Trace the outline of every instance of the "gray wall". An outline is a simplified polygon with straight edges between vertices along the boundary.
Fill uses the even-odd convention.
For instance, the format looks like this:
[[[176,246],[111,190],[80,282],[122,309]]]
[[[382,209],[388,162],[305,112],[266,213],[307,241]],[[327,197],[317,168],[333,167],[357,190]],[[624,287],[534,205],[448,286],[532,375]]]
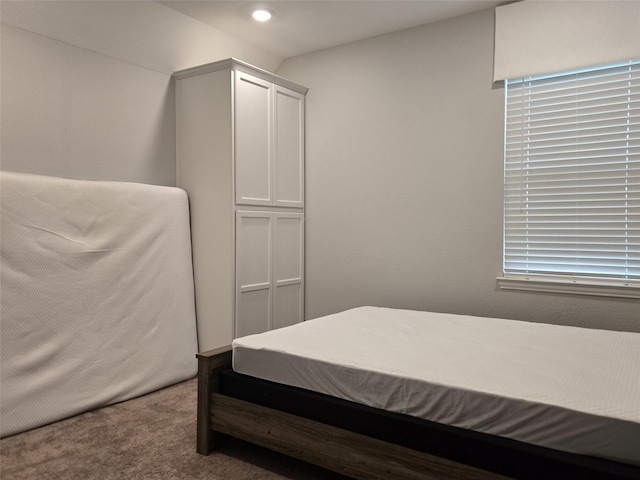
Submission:
[[[30,1],[1,3],[1,154],[0,168],[4,170],[83,179],[128,181],[175,186],[175,103],[172,73],[177,70],[235,56],[267,69],[276,69],[282,59],[221,32],[155,2],[101,2]]]
[[[495,282],[502,266],[503,90],[492,89],[493,33],[493,10],[486,11],[286,60],[276,73],[311,88],[307,98],[306,230],[307,238],[306,286],[306,314],[308,319],[360,305],[376,305],[635,331],[640,331],[640,301],[571,295],[500,291]]]
[[[173,83],[170,76],[13,27],[2,26],[2,161],[0,166],[4,170],[83,179],[130,181],[163,185],[175,185],[175,115]]]

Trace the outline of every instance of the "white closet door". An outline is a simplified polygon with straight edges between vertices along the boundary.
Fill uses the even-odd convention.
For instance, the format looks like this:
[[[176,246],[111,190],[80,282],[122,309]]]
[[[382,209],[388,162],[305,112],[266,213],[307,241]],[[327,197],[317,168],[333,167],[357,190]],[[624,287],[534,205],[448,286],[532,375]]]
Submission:
[[[304,155],[304,96],[296,92],[279,86],[275,86],[275,130],[274,134],[275,142],[274,146],[275,178],[275,205],[289,207],[303,207]]]
[[[272,296],[272,272],[273,240],[272,229],[273,214],[266,212],[237,211],[236,216],[236,314],[235,337],[239,337],[266,331],[271,328]]]
[[[263,205],[269,205],[273,204],[272,191],[272,167],[271,122],[272,114],[271,83],[245,73],[235,71],[235,106],[234,115],[236,198],[236,204]]]
[[[279,328],[300,322],[303,318],[303,275],[304,215],[296,213],[274,213],[274,241],[275,245],[274,264],[273,316],[272,328]]]

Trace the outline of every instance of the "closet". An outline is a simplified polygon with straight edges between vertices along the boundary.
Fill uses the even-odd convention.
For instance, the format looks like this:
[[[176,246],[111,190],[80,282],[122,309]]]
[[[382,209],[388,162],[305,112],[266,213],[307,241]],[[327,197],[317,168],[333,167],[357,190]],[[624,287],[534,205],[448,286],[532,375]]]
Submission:
[[[304,304],[304,117],[306,88],[234,58],[175,72],[177,128],[177,185],[188,192],[190,204],[192,240],[199,350],[203,351],[230,344],[233,338],[294,324],[303,320]]]

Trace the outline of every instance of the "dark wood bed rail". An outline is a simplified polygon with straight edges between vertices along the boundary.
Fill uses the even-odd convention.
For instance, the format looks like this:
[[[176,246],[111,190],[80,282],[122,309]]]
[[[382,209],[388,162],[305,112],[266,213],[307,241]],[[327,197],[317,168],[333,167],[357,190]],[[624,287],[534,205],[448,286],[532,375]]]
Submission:
[[[208,455],[213,448],[225,440],[226,436],[213,430],[211,425],[212,397],[213,393],[219,391],[219,373],[225,369],[231,368],[232,364],[232,350],[231,346],[227,346],[196,354],[198,365],[198,385],[197,408],[197,452],[204,455]]]
[[[224,395],[219,393],[219,372],[231,367],[231,347],[224,347],[198,354],[198,389],[197,452],[206,455],[221,442],[230,436],[241,439],[357,479],[458,480],[507,480],[504,476],[398,445]]]

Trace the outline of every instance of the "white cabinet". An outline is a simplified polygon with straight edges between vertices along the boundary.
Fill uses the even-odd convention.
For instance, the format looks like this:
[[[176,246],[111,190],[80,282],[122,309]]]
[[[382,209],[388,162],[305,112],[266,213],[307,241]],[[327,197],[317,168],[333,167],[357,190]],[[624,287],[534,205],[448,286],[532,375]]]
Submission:
[[[243,72],[236,72],[234,79],[235,97],[235,144],[236,204],[292,207],[303,207],[304,147],[304,95],[292,90]]]
[[[274,142],[274,205],[284,207],[302,207],[304,202],[304,141],[304,96],[297,92],[275,85],[274,90],[274,104],[275,108],[274,117],[274,124],[275,130],[273,134]]]
[[[235,140],[236,204],[265,205],[272,205],[273,193],[272,126],[273,105],[272,96],[272,83],[238,71],[235,75]]]
[[[271,212],[263,211],[236,211],[236,336],[243,336],[289,325],[299,322],[303,316],[303,257],[304,217],[302,213]]]
[[[177,124],[177,185],[187,191],[190,203],[197,320],[200,352],[227,345],[236,337],[293,324],[304,320],[304,101],[307,89],[277,76],[233,59],[175,72]]]

